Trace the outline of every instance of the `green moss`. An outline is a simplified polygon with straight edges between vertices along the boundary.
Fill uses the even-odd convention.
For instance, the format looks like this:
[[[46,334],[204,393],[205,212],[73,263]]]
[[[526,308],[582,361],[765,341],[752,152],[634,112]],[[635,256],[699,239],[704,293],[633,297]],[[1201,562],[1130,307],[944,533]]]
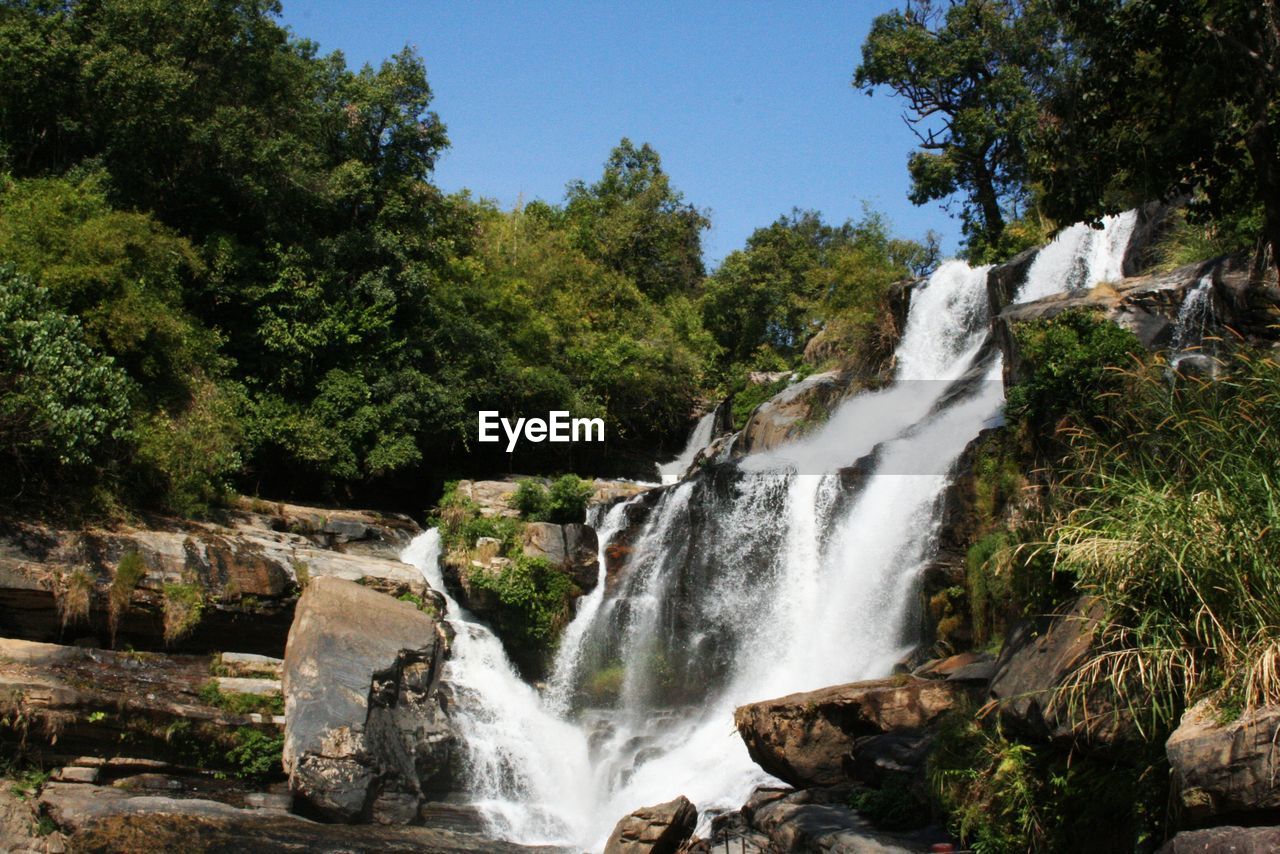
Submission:
[[[280,715],[284,713],[284,698],[280,693],[264,694],[254,694],[222,691],[217,681],[212,679],[203,684],[198,692],[201,699],[208,704],[236,714],[249,714]]]

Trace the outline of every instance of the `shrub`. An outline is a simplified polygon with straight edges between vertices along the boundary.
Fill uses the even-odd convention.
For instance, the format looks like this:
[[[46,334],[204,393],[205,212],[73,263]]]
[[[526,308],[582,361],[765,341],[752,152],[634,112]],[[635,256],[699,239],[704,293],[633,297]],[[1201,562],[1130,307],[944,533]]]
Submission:
[[[548,490],[543,484],[533,479],[522,479],[518,483],[515,493],[511,496],[510,505],[519,512],[523,518],[534,520],[542,519],[547,512],[548,498]]]
[[[1280,538],[1280,510],[1275,491],[1280,476],[1280,366],[1273,359],[1243,359],[1216,381],[1185,377],[1171,385],[1163,370],[1155,368],[1127,373],[1128,405],[1092,428],[1073,433],[1069,475],[1060,487],[1060,509],[1051,520],[1044,544],[1058,566],[1075,574],[1079,590],[1102,598],[1109,614],[1099,636],[1100,654],[1079,671],[1075,686],[1108,679],[1158,733],[1186,705],[1211,695],[1228,704],[1237,696],[1249,707],[1280,702]]]
[[[163,618],[165,643],[170,645],[190,634],[199,623],[205,605],[203,591],[198,585],[186,583],[166,583],[163,588]]]
[[[860,813],[878,827],[887,830],[904,830],[919,827],[927,823],[930,818],[928,806],[909,786],[889,783],[878,789],[865,789],[855,792],[849,799],[849,806]]]
[[[509,560],[497,573],[471,572],[470,581],[475,588],[492,591],[501,603],[496,618],[496,628],[514,658],[527,669],[539,667],[553,649],[561,629],[567,624],[570,614],[570,602],[576,588],[571,579],[544,558],[513,553]]]
[[[133,593],[146,574],[146,567],[140,554],[135,551],[122,555],[108,591],[108,619],[113,645],[122,616],[128,611]]]
[[[243,779],[258,782],[264,782],[282,775],[282,754],[284,742],[284,734],[272,735],[251,727],[239,727],[234,734],[234,745],[225,753],[225,759],[234,770],[237,776]]]
[[[1030,374],[1008,390],[1006,411],[1011,416],[1044,425],[1065,414],[1076,414],[1088,419],[1102,414],[1108,397],[1122,386],[1121,368],[1129,366],[1142,350],[1141,344],[1133,334],[1117,326],[1095,312],[1081,309],[1071,309],[1051,318],[1031,321],[1014,326],[1013,334]]]
[[[560,524],[581,523],[585,521],[586,508],[594,491],[592,483],[571,474],[566,474],[554,481],[549,489],[546,513],[546,521]]]

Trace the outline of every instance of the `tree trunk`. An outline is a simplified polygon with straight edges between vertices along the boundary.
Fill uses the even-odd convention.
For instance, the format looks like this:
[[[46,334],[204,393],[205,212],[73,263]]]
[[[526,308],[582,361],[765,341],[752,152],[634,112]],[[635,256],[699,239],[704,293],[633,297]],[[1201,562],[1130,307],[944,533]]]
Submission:
[[[994,247],[999,243],[1005,226],[991,172],[984,153],[975,163],[974,174],[974,189],[975,197],[982,214],[985,235],[988,246]]]
[[[1258,194],[1263,206],[1263,238],[1270,247],[1271,263],[1280,279],[1280,161],[1280,154],[1277,150],[1275,135],[1264,117],[1253,126],[1247,136],[1246,143],[1253,165]],[[1260,280],[1264,271],[1263,263],[1256,263],[1254,271],[1255,276]]]

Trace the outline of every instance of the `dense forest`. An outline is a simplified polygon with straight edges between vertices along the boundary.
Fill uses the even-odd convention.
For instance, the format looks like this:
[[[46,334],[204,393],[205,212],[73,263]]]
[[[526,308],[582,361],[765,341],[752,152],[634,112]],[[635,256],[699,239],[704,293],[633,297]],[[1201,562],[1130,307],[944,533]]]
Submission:
[[[700,239],[709,217],[673,187],[656,150],[622,139],[594,181],[572,181],[560,202],[535,201],[512,210],[432,186],[432,165],[449,143],[445,121],[432,112],[425,60],[407,48],[376,67],[354,68],[283,27],[276,2],[7,0],[0,9],[0,257],[4,264],[4,494],[25,504],[74,493],[89,509],[143,505],[184,514],[203,512],[234,490],[303,497],[384,500],[398,488],[468,470],[627,469],[677,445],[698,405],[741,388],[747,371],[794,368],[807,340],[825,324],[844,352],[857,352],[888,283],[927,272],[939,260],[935,240],[899,240],[878,214],[837,226],[806,210],[782,215],[707,274]],[[1045,240],[1056,224],[1108,214],[1149,198],[1189,198],[1190,232],[1217,249],[1261,248],[1277,238],[1275,32],[1268,3],[916,3],[876,20],[852,81],[861,91],[889,90],[903,98],[922,145],[908,160],[916,203],[945,200],[959,208],[971,260],[996,261]],[[517,413],[561,409],[606,419],[608,447],[570,452],[542,446],[512,461],[477,445],[474,412],[482,407]]]

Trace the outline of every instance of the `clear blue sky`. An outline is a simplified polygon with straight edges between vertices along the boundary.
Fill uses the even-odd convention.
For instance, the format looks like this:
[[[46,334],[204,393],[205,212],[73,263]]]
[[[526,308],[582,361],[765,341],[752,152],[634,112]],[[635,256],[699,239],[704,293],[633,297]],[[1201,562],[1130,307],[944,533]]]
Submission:
[[[624,136],[654,145],[675,185],[691,203],[709,210],[713,226],[705,238],[706,257],[715,264],[752,232],[794,207],[818,209],[832,222],[860,216],[864,200],[888,215],[899,235],[918,237],[931,228],[941,232],[947,252],[956,249],[959,226],[934,204],[917,209],[907,201],[906,157],[914,140],[900,118],[901,106],[885,91],[868,98],[849,84],[873,16],[899,4],[886,0],[846,0],[842,2],[476,2],[285,0],[285,21],[297,35],[317,41],[325,52],[339,48],[352,66],[378,62],[409,43],[424,56],[437,111],[448,128],[452,146],[437,165],[436,182],[447,191],[465,188],[509,207],[520,198],[561,201],[566,183],[577,177],[595,181],[611,148]]]

